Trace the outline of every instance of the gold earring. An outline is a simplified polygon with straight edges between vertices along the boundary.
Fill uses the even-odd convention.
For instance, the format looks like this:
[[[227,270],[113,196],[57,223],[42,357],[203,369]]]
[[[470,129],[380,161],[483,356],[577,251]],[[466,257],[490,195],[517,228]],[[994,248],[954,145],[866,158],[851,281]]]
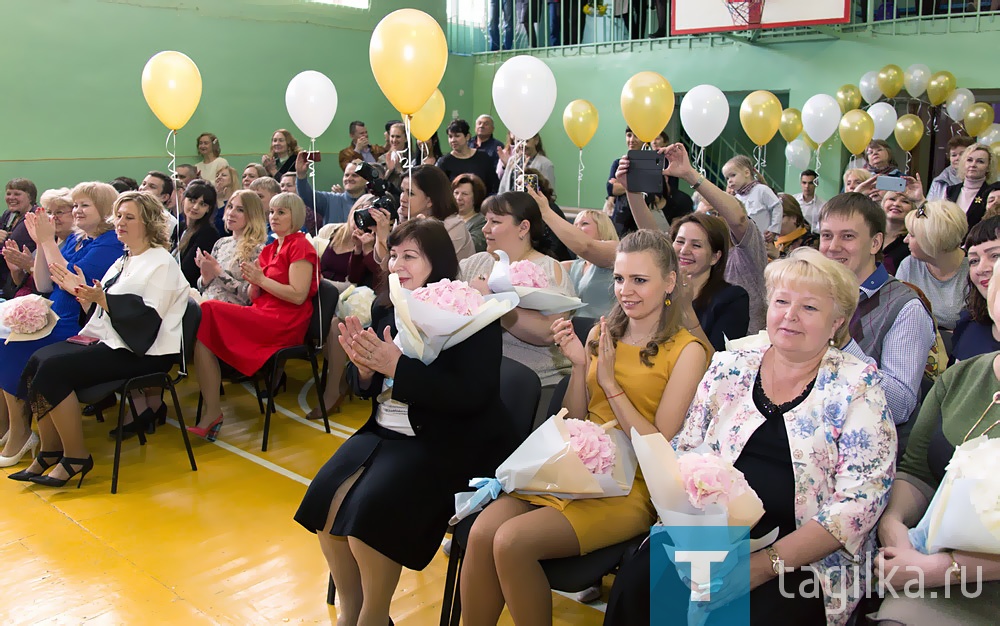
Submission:
[[[665,299],[664,304],[666,306],[670,306],[671,304],[671,300],[668,295]]]

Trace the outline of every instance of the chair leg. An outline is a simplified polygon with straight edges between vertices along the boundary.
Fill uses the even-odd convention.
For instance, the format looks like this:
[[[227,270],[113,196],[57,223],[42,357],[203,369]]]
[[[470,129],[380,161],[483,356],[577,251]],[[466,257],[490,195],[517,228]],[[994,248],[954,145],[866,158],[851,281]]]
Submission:
[[[268,443],[269,431],[271,415],[275,411],[274,396],[273,390],[268,396],[264,411],[265,417],[261,452],[266,452]],[[267,381],[264,382],[269,387],[270,383],[268,381],[273,381],[276,373],[277,367],[276,361],[272,361],[270,368],[263,368],[267,370]],[[257,389],[257,377],[254,377],[255,387]],[[260,396],[258,393],[258,399],[260,402]]]
[[[264,403],[262,399],[262,391],[260,387],[257,375],[255,374],[252,378],[256,398],[258,402],[259,410],[261,414],[265,414],[265,408]]]
[[[335,599],[336,589],[335,585],[334,580],[331,573],[329,580],[326,600],[327,604],[332,606],[335,605]]]
[[[111,491],[112,495],[117,493],[118,478],[120,463],[120,458],[122,443],[123,431],[122,431],[124,420],[126,402],[130,400],[130,394],[124,391],[119,406],[119,412],[116,430],[116,441],[112,475]]]
[[[170,390],[178,422],[182,436],[189,459],[192,471],[197,471],[195,459],[181,408],[175,388],[169,376],[165,376],[166,387]],[[202,400],[201,396],[199,393],[199,416]]]
[[[464,556],[464,550],[453,540],[451,551],[448,562],[440,620],[440,626],[458,626],[461,614],[460,595],[460,577],[462,560]]]
[[[320,375],[316,355],[314,350],[309,350],[310,361],[312,369],[318,399],[318,403],[326,431],[329,435],[331,431],[324,400],[324,387],[321,386],[322,377]]]

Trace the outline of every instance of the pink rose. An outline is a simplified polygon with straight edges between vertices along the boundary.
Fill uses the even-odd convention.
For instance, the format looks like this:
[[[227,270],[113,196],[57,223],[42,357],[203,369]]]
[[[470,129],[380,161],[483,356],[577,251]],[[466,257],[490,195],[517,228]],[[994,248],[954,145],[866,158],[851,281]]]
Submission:
[[[709,504],[727,505],[733,499],[749,491],[750,488],[743,474],[730,463],[717,454],[686,453],[678,457],[683,486],[692,505],[702,510]]]
[[[570,437],[569,441],[570,447],[591,473],[596,475],[609,473],[615,465],[615,446],[609,434],[599,425],[588,420],[566,419],[565,421]]]
[[[512,285],[516,286],[536,288],[545,288],[549,287],[549,281],[543,269],[531,261],[524,260],[515,262],[510,264],[510,277]]]
[[[13,333],[22,334],[30,334],[41,330],[47,324],[49,307],[41,298],[31,296],[14,299],[6,306],[2,322],[4,326],[10,328]]]
[[[428,303],[442,310],[465,316],[470,316],[484,304],[485,300],[481,294],[466,283],[461,281],[451,281],[447,278],[418,289],[413,292],[413,296],[416,300]]]

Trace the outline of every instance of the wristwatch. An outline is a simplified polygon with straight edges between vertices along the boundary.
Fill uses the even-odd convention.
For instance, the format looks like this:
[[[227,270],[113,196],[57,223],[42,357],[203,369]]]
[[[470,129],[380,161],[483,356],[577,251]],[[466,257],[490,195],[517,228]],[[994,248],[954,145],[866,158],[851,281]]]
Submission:
[[[773,546],[767,546],[765,550],[770,559],[774,574],[778,576],[782,576],[785,568],[783,559],[777,553]]]

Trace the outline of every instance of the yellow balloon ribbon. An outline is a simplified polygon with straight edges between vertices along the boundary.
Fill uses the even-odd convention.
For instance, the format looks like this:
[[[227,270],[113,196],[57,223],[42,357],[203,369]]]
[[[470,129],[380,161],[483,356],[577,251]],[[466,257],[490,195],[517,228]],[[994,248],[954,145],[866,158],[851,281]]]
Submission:
[[[563,125],[566,132],[571,141],[577,148],[582,149],[588,144],[598,130],[599,116],[596,107],[587,100],[577,99],[567,105],[563,113]]]
[[[795,140],[803,131],[803,126],[801,118],[801,110],[794,108],[787,108],[782,113],[779,126],[779,130],[784,140],[789,143]]]
[[[141,83],[143,94],[151,110],[167,128],[176,131],[183,127],[190,119],[199,104],[202,91],[202,79],[197,65],[185,54],[175,51],[163,51],[153,56],[146,64],[141,75]]]
[[[927,88],[928,99],[933,106],[939,106],[945,102],[957,86],[957,81],[954,75],[946,70],[933,74]]]
[[[970,136],[975,137],[985,132],[994,121],[995,114],[993,109],[989,104],[983,103],[975,103],[966,115],[964,121],[965,128]]]
[[[878,74],[877,83],[884,95],[888,98],[893,98],[901,91],[904,85],[904,72],[898,65],[890,64],[882,68]]]
[[[745,98],[740,109],[740,121],[747,135],[755,145],[760,146],[766,145],[774,136],[779,129],[782,117],[782,107],[777,97],[769,91],[755,91]]]
[[[921,119],[913,114],[908,114],[900,117],[897,121],[894,132],[894,135],[899,146],[904,150],[908,152],[917,146],[923,135],[924,131],[924,125]]]
[[[436,88],[431,96],[421,109],[412,115],[410,122],[410,133],[419,141],[428,141],[438,130],[445,116],[446,104],[443,95]]]
[[[839,134],[844,145],[852,155],[857,156],[864,152],[874,136],[875,130],[874,121],[868,113],[859,109],[849,110],[843,117],[839,125]]]
[[[862,99],[862,95],[859,88],[852,84],[845,84],[839,88],[835,95],[837,101],[840,106],[842,114],[852,110],[857,109],[861,106]]]
[[[372,32],[369,49],[370,63],[376,81],[389,102],[403,115],[413,115],[421,109],[437,88],[444,74],[447,64],[447,42],[439,24],[434,18],[422,11],[407,8],[394,11],[383,18]]]
[[[635,136],[645,143],[650,143],[665,129],[673,114],[675,101],[674,91],[670,83],[660,74],[649,71],[636,73],[627,81],[623,88],[620,99],[622,112],[627,124]]]

